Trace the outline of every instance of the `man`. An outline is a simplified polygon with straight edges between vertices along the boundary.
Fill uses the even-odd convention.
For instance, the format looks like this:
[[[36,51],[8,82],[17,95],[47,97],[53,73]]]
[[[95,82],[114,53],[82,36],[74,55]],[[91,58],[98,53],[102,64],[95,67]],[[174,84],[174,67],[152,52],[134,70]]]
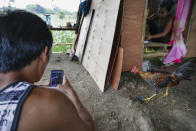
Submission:
[[[33,85],[33,83],[40,80],[48,63],[50,50],[52,45],[52,35],[46,24],[42,19],[35,15],[21,10],[8,12],[0,16],[0,131],[10,131],[8,130],[17,131],[15,130],[22,131],[92,131],[96,130],[95,124],[90,115],[82,105],[73,89],[71,87],[67,79],[65,79],[64,84],[59,86],[60,90]]]

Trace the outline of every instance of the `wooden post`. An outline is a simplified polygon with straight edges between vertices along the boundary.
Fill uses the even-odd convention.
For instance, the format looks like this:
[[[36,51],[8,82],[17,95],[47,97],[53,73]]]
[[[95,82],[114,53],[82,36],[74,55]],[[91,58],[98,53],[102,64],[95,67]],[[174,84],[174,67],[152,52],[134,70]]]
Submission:
[[[145,16],[146,0],[125,0],[124,5],[125,6],[124,9],[122,27],[122,47],[124,48],[123,67],[123,71],[129,71],[132,65],[135,65],[141,67],[143,58],[143,29],[145,20]]]

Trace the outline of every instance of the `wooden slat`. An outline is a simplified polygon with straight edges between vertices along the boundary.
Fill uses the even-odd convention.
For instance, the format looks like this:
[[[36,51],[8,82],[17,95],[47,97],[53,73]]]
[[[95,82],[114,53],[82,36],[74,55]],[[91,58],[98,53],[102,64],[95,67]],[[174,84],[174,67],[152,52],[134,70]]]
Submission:
[[[53,46],[60,45],[72,45],[72,43],[53,43]]]
[[[111,82],[112,87],[116,90],[118,89],[119,84],[122,70],[123,56],[123,48],[121,47],[119,47],[116,61],[114,67],[114,69],[112,73]]]
[[[157,52],[153,53],[146,53],[144,54],[144,58],[158,57],[163,56],[167,56],[168,52]]]
[[[144,47],[170,47],[173,46],[166,43],[156,43],[152,42],[154,43],[144,44]]]
[[[72,31],[76,30],[76,28],[70,27],[64,27],[66,28],[60,27],[49,27],[50,30],[60,31],[61,30],[66,30],[70,31],[68,30]]]

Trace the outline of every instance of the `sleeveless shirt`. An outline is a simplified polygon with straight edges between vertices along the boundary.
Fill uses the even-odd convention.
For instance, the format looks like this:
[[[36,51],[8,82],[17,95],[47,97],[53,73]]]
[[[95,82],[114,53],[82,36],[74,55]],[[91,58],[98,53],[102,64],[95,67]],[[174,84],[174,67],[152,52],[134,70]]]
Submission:
[[[15,82],[1,90],[0,93],[0,131],[16,131],[17,129],[18,124],[23,104],[25,100],[31,91],[34,86],[27,82],[21,81],[17,82]]]

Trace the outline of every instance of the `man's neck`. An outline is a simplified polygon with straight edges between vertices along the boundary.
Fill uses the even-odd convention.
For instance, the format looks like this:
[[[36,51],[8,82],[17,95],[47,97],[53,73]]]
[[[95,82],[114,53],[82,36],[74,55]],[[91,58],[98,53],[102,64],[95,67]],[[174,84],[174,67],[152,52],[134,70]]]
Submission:
[[[12,83],[17,81],[22,80],[20,76],[20,73],[18,72],[10,72],[6,73],[0,73],[0,90],[1,90],[7,86],[8,85]]]

